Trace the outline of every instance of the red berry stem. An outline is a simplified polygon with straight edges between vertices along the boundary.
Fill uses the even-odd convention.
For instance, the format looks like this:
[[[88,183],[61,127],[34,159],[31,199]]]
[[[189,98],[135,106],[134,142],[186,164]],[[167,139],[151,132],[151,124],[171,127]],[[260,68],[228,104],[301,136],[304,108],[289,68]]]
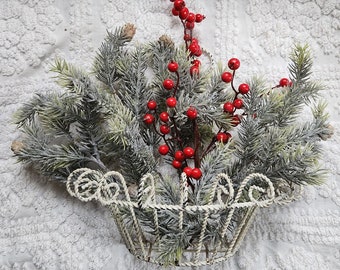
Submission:
[[[216,139],[216,137],[214,136],[211,141],[209,145],[208,145],[206,149],[203,153],[202,156],[202,160],[213,148],[214,150]]]
[[[187,52],[189,49],[189,44],[188,42],[192,40],[192,33],[193,33],[192,29],[187,29],[186,27],[185,20],[181,20],[181,22],[183,26],[184,32],[184,37],[187,33],[190,37],[190,39],[185,39],[185,44]],[[189,30],[189,33],[186,32]]]
[[[154,128],[157,134],[162,137],[163,140],[165,144],[169,147],[170,151],[170,153],[173,153],[174,152],[173,148],[169,143],[168,141],[170,141],[166,139],[164,134],[159,133],[156,128],[155,124],[154,123]]]
[[[215,148],[216,137],[214,135],[210,143],[207,147],[203,153],[201,158],[203,159],[209,152]],[[217,133],[221,132],[222,130],[222,129],[221,127]]]
[[[169,139],[167,139],[166,140],[165,135],[162,135],[163,140],[167,146],[168,146],[170,150],[170,154],[173,155],[174,153],[174,147],[170,144],[169,143]]]
[[[177,79],[175,87],[173,94],[174,98],[175,97],[177,92],[180,80],[180,77],[178,71],[175,71],[175,73],[177,77]]]
[[[188,30],[186,27],[185,22],[185,20],[181,20],[181,22],[183,26],[184,32],[184,37],[187,34],[190,36],[190,39],[185,39],[185,44],[187,52],[189,49],[189,41],[193,40],[192,39],[192,29],[189,30],[189,33],[189,34],[187,32]],[[188,58],[189,60],[189,57]]]
[[[170,151],[170,153],[174,153],[173,147],[171,146],[166,138],[165,134],[160,133],[157,129],[155,122],[154,120],[153,125],[154,131],[161,137],[162,137],[163,140],[165,144],[169,147]]]
[[[153,124],[154,131],[160,136],[163,137],[164,135],[159,132],[158,131],[156,126],[155,121],[151,124]]]
[[[231,84],[232,90],[233,90],[235,94],[235,98],[234,98],[235,100],[238,94],[238,92],[235,88],[234,85],[234,81],[236,70],[233,70],[233,74]]]
[[[190,39],[191,43],[192,42],[193,32],[193,31],[191,28],[189,31]],[[188,51],[188,48],[187,49]]]

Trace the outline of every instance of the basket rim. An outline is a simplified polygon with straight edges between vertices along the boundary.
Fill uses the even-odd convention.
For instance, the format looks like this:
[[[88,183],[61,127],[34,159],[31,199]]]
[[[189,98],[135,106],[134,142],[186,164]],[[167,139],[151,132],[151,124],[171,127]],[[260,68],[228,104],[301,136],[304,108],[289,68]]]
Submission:
[[[66,186],[70,195],[77,198],[82,201],[87,202],[95,199],[105,206],[112,204],[125,207],[137,207],[142,209],[173,210],[193,212],[197,211],[202,212],[209,210],[215,210],[215,211],[227,209],[257,206],[262,207],[266,207],[270,205],[274,202],[276,197],[273,182],[266,176],[259,173],[253,173],[248,175],[241,183],[239,187],[235,190],[231,180],[227,174],[223,173],[218,174],[213,181],[214,182],[210,194],[208,203],[199,205],[187,205],[188,192],[188,188],[186,184],[187,178],[184,172],[181,176],[180,186],[179,190],[181,199],[179,204],[164,204],[156,203],[156,198],[157,194],[156,190],[155,179],[152,174],[148,173],[144,175],[141,179],[138,187],[137,200],[132,200],[128,190],[128,186],[122,174],[116,171],[110,171],[104,174],[99,171],[86,168],[79,168],[72,172],[67,179]],[[248,187],[248,193],[249,201],[238,202],[246,186]],[[253,179],[257,179],[262,181],[267,185],[266,189],[254,184],[250,184]],[[266,198],[262,200],[257,200],[253,194],[254,191],[261,192]],[[126,197],[120,200],[119,196],[120,191]],[[222,195],[228,195],[228,199],[223,202]],[[227,185],[219,184],[224,179]],[[89,188],[97,190],[89,192]],[[217,196],[217,200],[213,201],[214,196]],[[115,182],[110,179],[114,178]]]
[[[175,205],[163,204],[157,202],[156,182],[154,176],[148,172],[140,180],[136,196],[131,199],[127,184],[122,174],[116,171],[112,171],[105,173],[87,168],[81,168],[72,172],[69,176],[66,184],[68,192],[73,196],[85,202],[96,200],[110,209],[119,231],[129,251],[136,257],[142,260],[160,265],[187,266],[201,266],[221,262],[227,259],[236,252],[249,227],[258,208],[266,207],[275,202],[277,198],[272,181],[265,175],[258,173],[249,174],[240,184],[237,189],[234,189],[232,181],[228,175],[223,173],[216,175],[212,182],[211,189],[208,193],[207,201],[201,205],[188,205],[188,192],[187,179],[184,172],[181,176],[179,186],[179,203]],[[189,260],[181,253],[181,260],[169,262],[155,258],[156,248],[160,246],[160,238],[166,236],[161,231],[159,225],[159,218],[162,211],[170,211],[176,215],[176,220],[173,224],[171,229],[181,232],[186,228],[186,215],[196,215],[197,211],[201,214],[200,225],[200,232],[195,237],[193,243],[193,255]],[[225,212],[225,218],[218,228],[218,232],[221,237],[217,242],[216,249],[210,257],[202,258],[202,254],[206,253],[205,239],[208,226],[208,220],[212,214],[220,213]],[[154,223],[153,240],[147,240],[148,231],[143,226],[143,220],[138,218],[138,211],[149,211],[152,215],[150,222]],[[239,208],[242,214],[237,221],[233,220]],[[123,217],[124,209],[128,216],[130,228]],[[233,231],[228,233],[228,227],[236,222],[236,226]],[[226,251],[221,251],[222,246],[226,246]],[[255,192],[262,195],[254,196]],[[245,191],[248,195],[243,197]],[[224,254],[218,257],[218,253]],[[183,251],[187,254],[187,250]]]

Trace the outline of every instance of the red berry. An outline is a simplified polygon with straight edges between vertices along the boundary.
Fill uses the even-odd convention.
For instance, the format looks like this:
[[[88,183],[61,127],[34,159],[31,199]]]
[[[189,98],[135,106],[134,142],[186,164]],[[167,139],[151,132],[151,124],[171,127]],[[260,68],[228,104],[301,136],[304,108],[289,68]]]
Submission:
[[[191,172],[191,177],[197,180],[200,178],[201,178],[202,174],[201,170],[198,168],[193,168]]]
[[[195,65],[193,65],[192,67],[191,65],[190,72],[191,77],[192,76],[196,75],[197,77],[199,74],[199,67]]]
[[[179,11],[174,8],[172,9],[172,13],[174,16],[178,16],[179,15]]]
[[[237,109],[239,109],[243,107],[243,100],[241,99],[235,99],[233,103],[234,107]]]
[[[169,97],[168,99],[167,97],[166,103],[168,107],[172,108],[176,106],[177,102],[176,98],[174,97]]]
[[[200,51],[200,46],[197,44],[199,43],[193,42],[189,45],[189,48],[188,48],[191,53],[193,54],[196,53],[199,49]]]
[[[282,87],[290,86],[289,85],[290,82],[288,78],[281,78],[279,82],[279,85]]]
[[[191,42],[192,40],[192,43],[194,43],[198,44],[198,39],[196,38],[192,38]]]
[[[176,0],[174,3],[174,8],[179,11],[183,8],[185,7],[185,2],[182,0]]]
[[[161,145],[160,145],[158,149],[159,153],[162,155],[167,155],[169,151],[169,147],[165,144]]]
[[[189,147],[185,147],[183,150],[183,152],[186,158],[190,158],[193,157],[195,152],[193,148]]]
[[[247,94],[249,92],[249,88],[250,89],[248,84],[244,83],[243,83],[239,85],[238,91],[242,94]]]
[[[240,61],[236,58],[231,58],[228,62],[228,67],[232,70],[237,70],[240,66]]]
[[[222,81],[227,82],[225,83],[230,83],[232,81],[233,77],[232,73],[228,72],[223,72],[225,73],[222,73],[221,77]]]
[[[163,112],[161,113],[160,113],[159,117],[161,121],[166,122],[170,121],[169,120],[169,114],[167,112]]]
[[[195,18],[195,22],[200,23],[198,22],[202,22],[205,18],[205,16],[201,14],[196,14]]]
[[[157,105],[156,101],[152,100],[150,100],[147,104],[148,109],[151,110],[155,110],[157,106]]]
[[[188,118],[192,120],[196,119],[197,117],[197,113],[198,115],[196,108],[192,107],[189,107],[189,108],[186,113]]]
[[[216,140],[220,142],[226,143],[228,139],[227,135],[223,132],[219,132],[216,136]]]
[[[168,125],[164,124],[160,126],[160,132],[165,135],[166,134],[170,133],[170,127]]]
[[[194,28],[195,24],[196,23],[187,21],[185,24],[186,29],[192,30]]]
[[[186,41],[190,41],[191,39],[191,38],[190,34],[184,34],[183,40],[184,39]]]
[[[178,69],[178,63],[173,61],[171,61],[168,65],[168,70],[171,72],[176,72]]]
[[[196,59],[192,61],[192,64],[195,66],[199,67],[201,65],[201,61],[197,59]]]
[[[185,7],[183,8],[179,11],[179,17],[183,20],[187,19],[188,15],[189,15],[189,11],[188,8]]]
[[[151,114],[145,114],[143,118],[144,123],[148,124],[152,124],[154,121],[154,116]]]
[[[189,13],[186,19],[187,22],[195,22],[196,18],[196,17],[194,13]]]
[[[188,167],[185,167],[183,170],[183,172],[188,176],[186,177],[191,177],[192,172],[192,168]]]
[[[174,87],[174,83],[173,80],[172,80],[168,78],[169,79],[165,79],[163,82],[163,87],[168,90],[170,90]]]
[[[240,122],[240,117],[238,115],[234,115],[232,118],[231,123],[233,127],[234,125],[234,127],[240,124],[241,120]]]
[[[223,143],[227,143],[230,138],[231,138],[231,134],[229,133],[219,132],[216,136],[217,141],[219,141]]]
[[[198,57],[202,55],[202,50],[200,49],[198,50],[193,54]]]
[[[185,156],[183,152],[184,151],[177,150],[179,151],[176,151],[174,155],[175,159],[179,161],[183,161],[185,160]]]
[[[181,162],[177,160],[173,160],[172,162],[172,166],[177,169],[181,168],[182,166],[182,162]]]
[[[234,111],[234,107],[233,103],[229,102],[226,102],[223,106],[225,112],[231,113],[231,115]]]

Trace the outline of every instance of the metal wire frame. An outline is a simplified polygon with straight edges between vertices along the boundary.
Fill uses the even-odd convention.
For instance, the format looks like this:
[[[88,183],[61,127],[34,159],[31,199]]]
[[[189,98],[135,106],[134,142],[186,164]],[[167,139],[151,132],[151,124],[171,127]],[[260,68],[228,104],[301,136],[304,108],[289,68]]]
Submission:
[[[192,266],[198,266],[209,265],[226,260],[236,252],[246,233],[257,209],[261,207],[267,207],[275,201],[275,192],[273,184],[265,175],[256,173],[251,174],[242,181],[237,190],[234,190],[232,181],[227,174],[220,174],[215,177],[209,195],[208,202],[203,205],[187,205],[188,192],[186,175],[182,173],[179,191],[180,195],[180,201],[178,205],[159,204],[157,199],[155,178],[151,174],[147,174],[141,179],[136,200],[131,199],[127,185],[124,178],[120,173],[112,171],[105,174],[86,168],[82,168],[72,172],[68,178],[67,185],[68,192],[82,201],[97,200],[110,209],[120,233],[129,251],[138,258],[153,263],[161,265]],[[185,218],[191,215],[202,214],[203,218],[200,232],[191,244],[184,250],[180,258],[170,262],[161,260],[159,256],[159,246],[161,237],[159,223],[159,215],[163,211],[169,211],[178,218],[177,230],[181,232],[186,222]],[[218,228],[221,238],[211,246],[206,242],[208,221],[210,216],[221,212],[225,213],[226,217],[222,226]],[[137,211],[146,211],[152,214],[152,221],[155,237],[151,239],[147,235],[142,221],[138,219]],[[234,217],[242,211],[242,218]],[[129,221],[126,221],[126,213],[128,213]],[[233,225],[233,231],[227,230]]]

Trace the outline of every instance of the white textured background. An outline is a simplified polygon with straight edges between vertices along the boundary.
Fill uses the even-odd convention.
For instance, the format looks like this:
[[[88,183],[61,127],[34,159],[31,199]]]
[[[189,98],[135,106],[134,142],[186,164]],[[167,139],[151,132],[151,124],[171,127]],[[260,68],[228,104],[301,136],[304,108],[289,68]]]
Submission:
[[[96,50],[105,35],[105,30],[130,22],[135,23],[138,28],[135,40],[142,41],[157,39],[160,34],[167,33],[176,40],[180,40],[182,34],[177,20],[166,14],[170,9],[170,1],[164,0],[0,0],[0,132],[0,269],[159,269],[133,258],[124,247],[108,211],[95,204],[84,204],[70,197],[63,188],[29,173],[16,163],[9,148],[12,140],[18,137],[17,129],[11,122],[12,113],[35,92],[44,92],[56,87],[48,72],[49,64],[56,55],[65,57],[68,61],[88,67]],[[315,58],[315,79],[323,81],[326,86],[324,97],[329,103],[330,122],[336,128],[334,137],[323,144],[325,149],[324,162],[330,172],[326,185],[306,189],[303,199],[288,206],[276,207],[261,210],[238,253],[227,262],[206,269],[340,269],[340,190],[339,185],[340,163],[340,108],[340,63],[340,0],[276,0],[272,1],[264,0],[187,0],[188,5],[196,12],[202,12],[208,17],[196,30],[202,46],[209,50],[216,59],[226,62],[228,58],[236,56],[241,60],[240,77],[249,78],[255,74],[264,75],[270,85],[275,85],[280,78],[287,76],[287,57],[294,42],[307,42],[311,45]]]

